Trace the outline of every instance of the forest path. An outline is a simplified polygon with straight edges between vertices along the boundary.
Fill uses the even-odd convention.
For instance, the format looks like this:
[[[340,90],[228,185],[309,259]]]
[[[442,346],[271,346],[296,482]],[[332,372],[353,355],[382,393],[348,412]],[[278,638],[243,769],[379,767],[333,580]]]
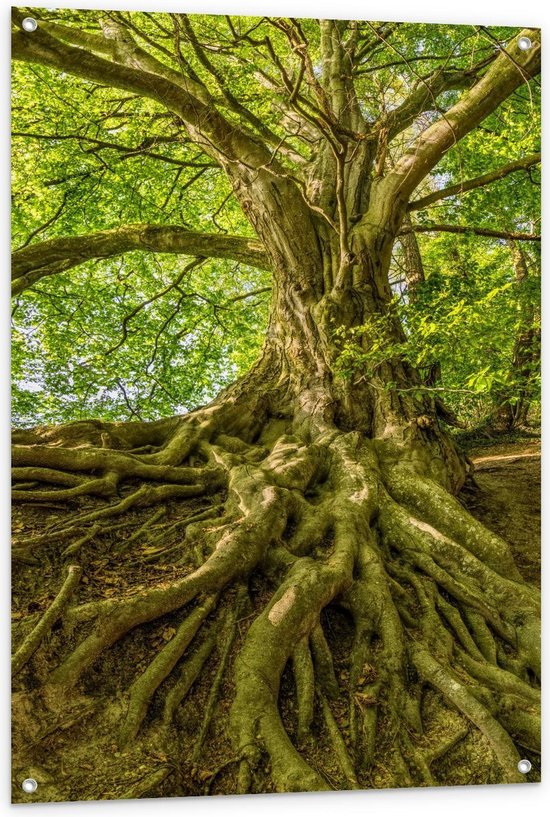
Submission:
[[[528,438],[524,440],[497,442],[493,444],[469,449],[468,455],[474,464],[477,488],[470,487],[461,493],[460,498],[477,519],[509,542],[520,570],[525,579],[540,588],[541,537],[540,523],[541,513],[541,447],[539,439]]]

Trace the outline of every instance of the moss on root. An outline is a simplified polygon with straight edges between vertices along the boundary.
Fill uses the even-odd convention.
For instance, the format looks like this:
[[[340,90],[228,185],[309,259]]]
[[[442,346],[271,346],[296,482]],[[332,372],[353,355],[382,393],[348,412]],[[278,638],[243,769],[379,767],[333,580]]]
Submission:
[[[532,760],[536,780],[540,748],[538,593],[520,578],[506,543],[477,523],[434,478],[434,469],[403,443],[401,451],[358,433],[322,429],[316,434],[243,434],[238,421],[219,423],[212,412],[165,425],[163,442],[145,431],[111,449],[93,442],[69,444],[34,439],[19,443],[14,478],[17,488],[14,591],[16,665],[14,711],[14,799],[20,801],[20,779],[32,775],[38,779],[40,800],[95,799],[215,793],[310,790],[525,781],[516,768],[520,755]],[[79,583],[59,591],[69,558],[78,562]]]

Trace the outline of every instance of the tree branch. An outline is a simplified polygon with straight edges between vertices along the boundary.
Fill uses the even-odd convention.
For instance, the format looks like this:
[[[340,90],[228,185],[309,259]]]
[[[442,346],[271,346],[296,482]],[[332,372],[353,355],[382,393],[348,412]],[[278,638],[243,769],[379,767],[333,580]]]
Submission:
[[[20,29],[12,32],[12,57],[18,60],[43,64],[99,84],[117,87],[154,100],[181,118],[186,125],[192,140],[221,164],[238,161],[254,167],[270,164],[275,169],[276,163],[266,146],[226,120],[217,110],[211,101],[205,102],[190,92],[196,85],[140,49],[136,44],[89,34],[71,27],[59,26],[38,19],[38,28],[30,34]],[[12,10],[14,19],[18,25],[23,16],[18,10]],[[79,42],[79,47],[65,43],[60,37]],[[94,51],[109,55],[111,59],[100,57]]]
[[[404,235],[413,232],[417,233],[434,232],[444,232],[467,235],[471,234],[507,240],[520,241],[541,241],[540,234],[527,233],[508,231],[501,231],[485,228],[457,225],[432,224],[430,225],[419,225],[403,226],[397,235]]]
[[[477,81],[476,68],[469,70],[460,71],[454,70],[437,70],[430,76],[419,80],[416,87],[403,103],[387,115],[384,126],[388,128],[388,139],[391,140],[397,135],[410,126],[421,113],[437,108],[437,97],[446,91],[470,88]]]
[[[410,203],[407,209],[411,211],[423,209],[444,198],[462,194],[474,189],[484,186],[501,179],[514,172],[521,170],[526,170],[541,161],[541,153],[536,153],[521,159],[514,161],[495,170],[477,177],[436,191]]]
[[[201,64],[212,76],[215,80],[222,95],[226,107],[245,120],[268,142],[277,145],[281,142],[281,138],[267,127],[263,121],[256,116],[238,100],[228,87],[222,71],[218,70],[205,52],[194,31],[189,15],[180,13],[179,17],[184,31],[192,47],[197,58]]]
[[[56,238],[34,244],[12,254],[12,294],[18,294],[42,278],[66,271],[91,259],[112,257],[134,250],[230,259],[262,269],[270,269],[268,258],[260,242],[256,239],[243,237],[200,233],[187,230],[182,227],[144,224],[135,224],[87,235]]]
[[[140,69],[148,73],[161,76],[180,87],[186,92],[207,105],[212,101],[203,85],[186,76],[182,73],[171,68],[137,45],[129,32],[115,23],[107,23],[103,25],[104,36],[90,33],[74,27],[48,22],[40,22],[40,28],[59,40],[74,45],[123,65]]]
[[[519,33],[505,51],[501,52],[478,82],[461,96],[458,102],[422,133],[411,147],[399,160],[392,171],[380,184],[379,194],[386,198],[406,200],[420,182],[440,160],[444,153],[471,131],[490,114],[517,88],[540,72],[540,31],[536,29],[527,29]],[[518,48],[517,41],[524,35],[532,41],[532,47],[525,52]]]
[[[146,156],[150,158],[179,166],[183,168],[218,168],[216,163],[206,161],[203,157],[202,161],[195,159],[184,160],[151,151],[149,148],[157,143],[181,143],[181,138],[176,136],[172,137],[151,137],[142,141],[142,143],[135,146],[126,146],[115,142],[102,140],[84,135],[78,134],[55,134],[13,131],[11,136],[47,141],[63,141],[72,140],[92,145],[92,147],[85,149],[83,153],[98,153],[102,150],[111,150],[124,154],[124,158],[141,157]]]

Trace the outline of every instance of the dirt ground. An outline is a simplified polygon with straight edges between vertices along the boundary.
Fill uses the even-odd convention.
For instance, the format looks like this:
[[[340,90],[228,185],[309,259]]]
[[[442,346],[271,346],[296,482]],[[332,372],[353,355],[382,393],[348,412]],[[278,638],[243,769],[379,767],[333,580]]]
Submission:
[[[460,498],[473,514],[489,528],[507,540],[511,546],[519,569],[526,580],[540,588],[541,542],[541,490],[540,439],[527,438],[522,440],[493,443],[470,449],[467,453],[475,467],[474,478],[478,486],[468,486],[462,491]]]

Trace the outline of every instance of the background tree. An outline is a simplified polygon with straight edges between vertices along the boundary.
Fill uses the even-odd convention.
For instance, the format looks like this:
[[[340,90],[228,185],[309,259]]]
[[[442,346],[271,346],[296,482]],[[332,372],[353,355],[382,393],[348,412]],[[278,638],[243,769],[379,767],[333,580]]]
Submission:
[[[521,223],[496,224],[414,221],[433,169],[460,156],[483,143],[486,161],[464,185],[475,189],[536,165],[533,153],[503,157],[491,151],[490,123],[536,107],[539,32],[404,24],[56,10],[37,14],[38,30],[25,33],[20,10],[14,12],[14,112],[23,168],[14,188],[15,361],[21,420],[64,419],[59,395],[70,395],[72,417],[98,410],[105,418],[14,431],[14,501],[32,507],[16,524],[14,602],[24,612],[17,630],[16,769],[69,757],[71,772],[44,789],[46,799],[186,793],[204,786],[223,791],[302,790],[463,782],[457,756],[471,780],[520,782],[518,748],[534,757],[538,749],[538,593],[522,580],[507,544],[474,520],[453,496],[468,469],[437,417],[434,399],[415,366],[389,279],[395,240],[413,230],[532,243],[538,234]],[[110,761],[88,783],[77,774],[91,747]],[[123,407],[131,422],[109,422]],[[527,52],[518,48],[518,35],[533,41]],[[216,393],[211,403],[185,412]],[[112,763],[112,734],[119,747]]]
[[[433,231],[433,222],[444,222],[447,229],[460,230],[466,224],[480,228],[495,226],[495,219],[503,231],[526,227],[536,234],[539,222],[539,128],[537,112],[527,98],[524,114],[519,113],[524,100],[514,101],[519,107],[512,117],[504,111],[483,125],[482,132],[490,138],[490,149],[473,134],[462,143],[461,151],[450,151],[424,183],[423,194],[408,206],[411,231],[400,239],[395,277],[413,277],[412,285],[420,291],[420,298],[412,298],[410,282],[406,286],[404,310],[408,313],[404,320],[418,338],[411,349],[426,376],[443,365],[442,393],[447,405],[471,426],[485,425],[502,430],[527,423],[523,394],[529,394],[531,400],[538,401],[539,338],[538,242],[508,242],[508,253],[505,238]],[[527,155],[519,161],[508,162],[511,141],[522,146]],[[517,258],[529,259],[532,279],[518,272]],[[486,173],[486,150],[490,150],[493,163],[498,155],[502,164]],[[531,365],[520,364],[515,348],[523,347],[522,360],[532,360]],[[408,252],[405,241],[413,242],[413,250]]]

